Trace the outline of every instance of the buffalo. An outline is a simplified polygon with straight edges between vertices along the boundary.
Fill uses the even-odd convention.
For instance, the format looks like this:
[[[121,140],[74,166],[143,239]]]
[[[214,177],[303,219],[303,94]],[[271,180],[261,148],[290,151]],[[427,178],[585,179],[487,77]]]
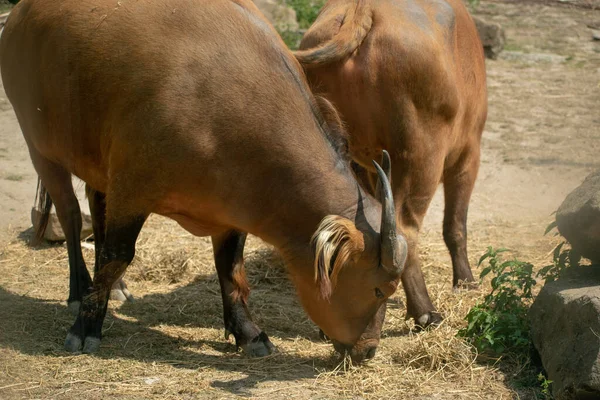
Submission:
[[[445,199],[443,237],[452,258],[454,288],[474,281],[467,255],[467,211],[480,163],[480,144],[487,114],[486,74],[483,49],[474,23],[461,0],[378,0],[329,0],[303,38],[299,51],[294,54],[304,67],[313,92],[330,100],[340,113],[349,133],[349,150],[365,186],[374,190],[377,174],[370,160],[384,149],[388,150],[393,164],[391,179],[397,217],[402,232],[406,234],[409,249],[402,281],[407,299],[407,314],[421,327],[439,323],[441,319],[429,297],[418,259],[418,234],[425,214],[439,184],[443,182]]]
[[[246,233],[254,234],[280,250],[306,312],[335,343],[335,348],[359,361],[373,356],[378,342],[387,298],[396,291],[407,252],[406,239],[396,227],[395,209],[389,182],[390,160],[384,152],[381,165],[374,163],[381,183],[376,198],[362,189],[345,154],[343,129],[336,111],[327,100],[312,95],[301,66],[251,0],[178,0],[145,2],[132,0],[21,0],[11,13],[0,41],[0,69],[6,92],[14,109],[39,178],[38,197],[45,216],[53,203],[66,236],[71,278],[69,301],[78,315],[65,340],[66,351],[90,353],[98,350],[111,287],[119,280],[134,257],[136,238],[151,212],[169,217],[196,236],[211,236],[216,267],[222,291],[225,328],[249,355],[264,356],[275,349],[266,334],[252,321],[248,308],[249,288],[244,274],[243,253]],[[70,181],[73,174],[86,182],[93,221],[97,256],[93,281],[87,271],[80,245],[81,212]]]

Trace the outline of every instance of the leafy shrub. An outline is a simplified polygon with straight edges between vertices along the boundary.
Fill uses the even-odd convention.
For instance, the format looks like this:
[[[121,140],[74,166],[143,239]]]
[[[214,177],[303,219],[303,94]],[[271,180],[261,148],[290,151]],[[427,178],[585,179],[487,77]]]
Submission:
[[[553,251],[553,258],[552,263],[541,268],[537,275],[544,279],[545,283],[551,282],[557,279],[561,275],[565,268],[578,265],[581,257],[574,252],[569,248],[564,247],[569,244],[566,240],[557,245]],[[554,230],[554,235],[558,236],[559,234],[557,230],[557,222],[554,221],[548,225],[543,235],[545,235]]]
[[[573,259],[571,249],[563,248],[568,242],[562,242],[557,245],[553,251],[553,258],[552,263],[541,268],[537,275],[543,279],[544,279],[545,283],[552,282],[560,277],[565,268],[572,266],[577,265],[577,261]]]
[[[308,29],[315,20],[320,10],[324,4],[326,0],[286,0],[286,4],[290,6],[295,10],[298,22],[301,29]]]
[[[499,355],[508,351],[527,354],[531,345],[529,323],[527,316],[528,309],[533,299],[532,288],[537,283],[533,275],[533,265],[516,259],[502,262],[500,254],[508,250],[488,248],[487,252],[480,258],[478,266],[487,260],[489,265],[483,269],[480,275],[481,280],[491,272],[494,276],[491,281],[492,291],[484,297],[483,301],[477,304],[470,310],[465,319],[468,323],[467,327],[458,332],[459,336],[468,338],[475,347],[481,352],[490,352]]]
[[[507,356],[514,363],[510,369],[520,370],[512,384],[517,387],[533,389],[536,399],[552,399],[550,387],[552,381],[548,380],[541,371],[541,367],[530,360],[532,345],[528,315],[529,308],[534,298],[532,290],[536,283],[534,276],[543,280],[547,283],[556,280],[567,267],[578,265],[579,259],[570,249],[567,242],[562,242],[554,248],[552,263],[543,267],[534,275],[532,264],[514,259],[503,262],[501,255],[506,249],[494,249],[490,246],[478,262],[479,266],[487,260],[487,265],[480,274],[481,279],[490,274],[493,276],[491,283],[492,290],[484,299],[473,307],[465,318],[468,324],[464,329],[459,330],[458,335],[464,337],[481,353],[490,353],[495,356]],[[555,227],[552,223],[545,232],[547,233]]]
[[[309,28],[316,18],[321,8],[324,4],[326,0],[287,0],[283,2],[295,10],[297,20],[299,25],[300,31],[279,28],[278,30],[280,35],[285,43],[290,49],[295,50],[297,49],[301,41],[304,30]]]
[[[552,393],[551,395],[550,385],[551,385],[553,381],[552,380],[548,380],[546,376],[543,375],[545,374],[539,373],[537,377],[541,390],[541,394],[543,397],[543,399],[552,399]]]

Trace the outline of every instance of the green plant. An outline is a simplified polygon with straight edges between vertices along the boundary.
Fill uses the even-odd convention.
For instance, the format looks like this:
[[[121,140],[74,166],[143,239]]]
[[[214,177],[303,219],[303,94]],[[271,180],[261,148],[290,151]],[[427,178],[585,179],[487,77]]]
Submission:
[[[547,378],[543,373],[539,373],[537,377],[541,390],[541,393],[544,399],[551,399],[553,398],[550,390],[550,385],[553,381],[547,379]]]
[[[287,0],[283,2],[296,11],[296,17],[300,31],[293,30],[286,27],[278,27],[278,32],[287,46],[292,50],[296,50],[298,47],[302,38],[302,33],[312,25],[325,2],[325,0]]]
[[[488,247],[487,252],[480,258],[478,266],[487,260],[489,265],[483,269],[480,275],[481,280],[491,272],[494,276],[491,281],[492,291],[484,297],[483,301],[475,305],[469,312],[465,318],[469,324],[458,332],[459,336],[467,338],[481,352],[490,352],[496,355],[500,355],[508,351],[517,354],[527,354],[531,346],[529,324],[527,313],[531,302],[533,298],[532,289],[536,282],[533,276],[533,265],[516,259],[505,261],[501,260],[500,254],[506,252],[506,249],[495,249]]]
[[[308,29],[315,20],[320,10],[324,4],[326,0],[288,0],[285,2],[295,10],[298,22],[301,29]]]
[[[299,32],[291,30],[279,30],[279,33],[282,39],[287,46],[292,50],[296,50],[298,47],[302,38],[302,34]]]
[[[474,11],[476,10],[480,3],[480,0],[469,0],[467,1],[469,10]]]
[[[552,263],[543,267],[538,271],[537,276],[544,279],[545,283],[551,282],[559,278],[565,269],[565,268],[579,265],[580,257],[572,249],[568,247],[569,243],[565,240],[558,244],[554,249]],[[546,228],[544,235],[546,235],[557,228],[557,223],[554,219]],[[555,231],[554,235],[558,236],[559,232]]]
[[[570,248],[563,247],[568,244],[565,240],[557,245],[553,251],[553,258],[552,263],[543,267],[538,271],[537,276],[544,279],[545,283],[551,282],[559,278],[567,267],[578,265],[578,260],[576,260]]]
[[[479,352],[504,357],[503,364],[510,364],[509,370],[520,370],[510,384],[522,388],[527,388],[533,391],[535,398],[548,400],[552,398],[550,387],[551,383],[540,371],[540,366],[534,364],[529,356],[533,347],[530,335],[530,329],[528,315],[529,307],[534,298],[532,290],[536,283],[532,264],[515,259],[504,261],[501,255],[506,249],[494,249],[490,246],[478,262],[479,267],[487,260],[487,266],[481,271],[480,279],[491,274],[492,291],[471,309],[465,318],[468,323],[458,334],[470,341]],[[553,250],[553,262],[539,270],[535,276],[550,282],[558,278],[564,269],[577,263],[571,250],[565,247],[566,242],[562,242]],[[546,234],[555,228],[556,224],[552,223],[547,227]]]

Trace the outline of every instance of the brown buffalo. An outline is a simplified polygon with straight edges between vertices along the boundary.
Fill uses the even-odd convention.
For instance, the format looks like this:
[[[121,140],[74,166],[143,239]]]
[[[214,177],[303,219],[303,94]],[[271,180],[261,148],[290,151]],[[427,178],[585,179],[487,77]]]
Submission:
[[[136,239],[150,212],[170,217],[195,236],[211,235],[223,299],[225,328],[235,336],[237,345],[254,355],[266,355],[274,349],[266,334],[252,321],[247,306],[249,290],[243,269],[243,249],[247,231],[258,236],[280,249],[307,313],[335,341],[338,349],[350,352],[356,361],[372,355],[378,342],[387,297],[395,292],[407,252],[404,238],[397,231],[389,179],[380,168],[382,204],[361,188],[352,172],[349,159],[344,157],[339,119],[331,104],[312,95],[300,66],[273,29],[250,0],[178,0],[145,2],[132,0],[23,0],[13,9],[0,41],[0,67],[6,92],[14,108],[42,185],[39,194],[46,213],[53,202],[67,238],[70,268],[73,277],[70,300],[80,302],[78,317],[66,337],[65,348],[72,352],[93,352],[98,349],[111,286],[121,277],[134,256]],[[94,223],[98,258],[93,282],[87,272],[79,243],[81,216],[71,181],[72,173],[87,183]],[[390,170],[389,160],[384,157],[383,169]]]
[[[451,256],[453,268],[453,284],[456,288],[461,282],[473,282],[473,277],[467,255],[467,210],[480,162],[480,141],[487,114],[486,78],[483,51],[475,26],[461,0],[358,0],[330,0],[325,5],[313,26],[306,32],[296,56],[305,68],[313,92],[324,95],[338,109],[349,131],[349,145],[351,156],[364,170],[369,185],[373,186],[374,169],[369,162],[385,148],[389,151],[393,166],[391,179],[397,214],[401,229],[407,236],[409,251],[402,281],[407,297],[407,313],[421,326],[439,322],[441,318],[430,300],[420,267],[417,249],[418,233],[428,207],[439,183],[444,183],[445,205],[443,236]]]

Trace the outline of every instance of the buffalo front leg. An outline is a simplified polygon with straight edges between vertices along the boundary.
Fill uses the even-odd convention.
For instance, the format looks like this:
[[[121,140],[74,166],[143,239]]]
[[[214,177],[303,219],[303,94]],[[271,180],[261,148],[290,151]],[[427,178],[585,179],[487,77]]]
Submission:
[[[124,274],[127,267],[134,257],[136,239],[143,225],[147,215],[140,215],[135,217],[130,217],[124,220],[120,219],[118,223],[108,222],[106,228],[106,236],[98,259],[99,267],[94,277],[91,291],[83,298],[77,319],[69,331],[65,343],[65,350],[72,352],[94,353],[98,350],[100,343],[103,323],[106,313],[111,289],[115,282]]]
[[[416,325],[420,328],[424,328],[431,325],[436,326],[443,320],[432,303],[428,293],[426,285],[421,268],[417,244],[418,242],[417,237],[418,233],[414,230],[412,234],[407,232],[408,252],[406,263],[401,278],[407,301],[407,318],[413,318]]]
[[[267,336],[252,320],[247,305],[249,290],[244,268],[243,251],[247,234],[236,231],[230,231],[222,235],[212,237],[213,248],[216,267],[221,288],[226,336],[233,334],[235,338],[237,348],[241,347],[247,355],[258,357],[265,356],[274,352],[275,348]]]
[[[443,320],[431,301],[422,272],[418,248],[420,227],[442,176],[444,159],[437,154],[428,153],[426,147],[409,152],[395,152],[396,159],[392,159],[392,181],[396,211],[401,228],[407,239],[408,249],[407,259],[401,278],[407,301],[407,318],[413,318],[417,326],[423,328],[432,325],[437,325]],[[406,158],[404,154],[414,154],[422,154],[416,158]],[[421,145],[416,142],[415,146]]]
[[[468,208],[479,166],[479,147],[472,153],[467,152],[457,165],[447,169],[444,173],[444,190],[445,204],[443,230],[443,237],[451,257],[453,269],[453,287],[457,288],[463,283],[469,283],[474,281],[467,254],[467,218]]]
[[[94,273],[96,274],[99,268],[100,262],[100,253],[105,240],[105,233],[106,225],[105,221],[106,217],[106,197],[104,193],[95,190],[88,185],[85,186],[91,213],[95,247],[95,260]],[[125,301],[133,301],[133,296],[129,291],[126,284],[121,276],[113,285],[110,295],[110,300]]]

